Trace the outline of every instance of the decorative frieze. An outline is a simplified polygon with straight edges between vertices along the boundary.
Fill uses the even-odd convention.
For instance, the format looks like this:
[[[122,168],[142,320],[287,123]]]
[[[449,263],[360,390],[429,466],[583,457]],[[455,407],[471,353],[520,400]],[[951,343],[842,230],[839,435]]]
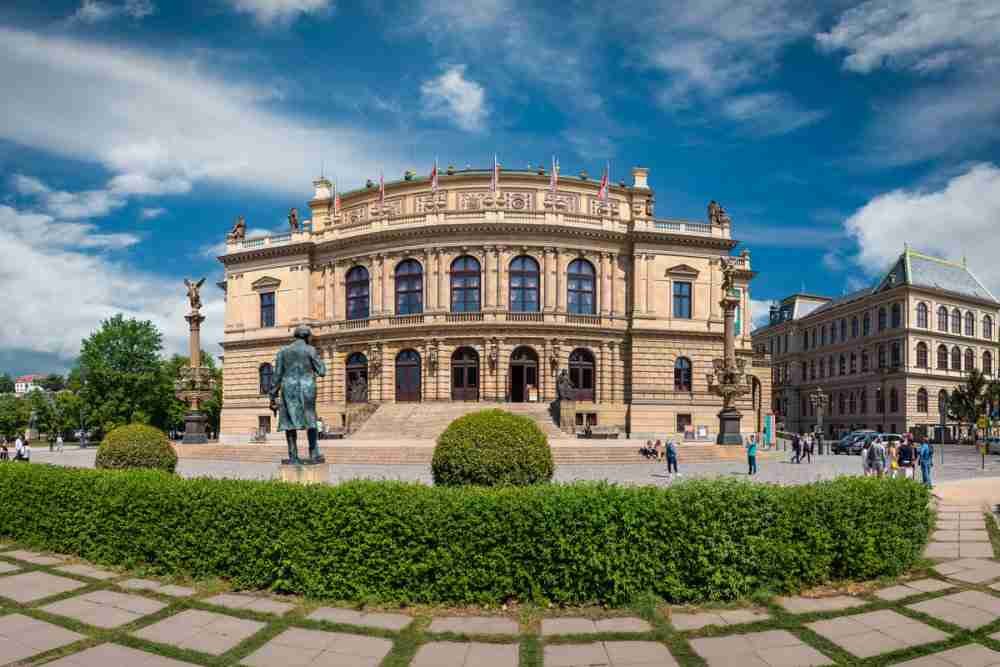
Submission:
[[[473,191],[459,191],[458,196],[458,210],[478,210],[490,208],[503,208],[513,210],[534,210],[534,193],[530,191],[511,191],[503,190],[498,193],[493,193],[488,190],[477,190]]]

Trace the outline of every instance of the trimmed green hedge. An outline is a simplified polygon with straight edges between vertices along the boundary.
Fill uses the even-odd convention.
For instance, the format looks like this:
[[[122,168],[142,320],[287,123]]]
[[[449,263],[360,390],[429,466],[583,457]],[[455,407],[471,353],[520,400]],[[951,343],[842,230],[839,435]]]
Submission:
[[[553,457],[545,435],[531,418],[496,409],[468,414],[454,420],[438,438],[432,461],[432,473],[435,484],[443,486],[475,485],[490,486],[514,485],[521,486],[551,481],[554,470]]]
[[[689,481],[667,489],[592,484],[445,488],[390,482],[355,482],[334,486],[236,480],[187,480],[155,471],[96,471],[33,464],[0,466],[0,533],[31,545],[111,565],[149,565],[156,573],[228,578],[243,588],[268,588],[326,598],[393,602],[490,603],[513,599],[575,603],[598,602],[621,605],[648,591],[674,602],[732,599],[762,591],[782,592],[835,579],[865,579],[902,573],[919,557],[932,525],[926,488],[910,481],[846,478],[804,486],[782,487],[734,481]]]
[[[128,424],[113,429],[100,444],[96,457],[95,464],[97,468],[110,469],[137,469],[150,468],[174,473],[178,458],[165,433],[157,428],[142,424]]]

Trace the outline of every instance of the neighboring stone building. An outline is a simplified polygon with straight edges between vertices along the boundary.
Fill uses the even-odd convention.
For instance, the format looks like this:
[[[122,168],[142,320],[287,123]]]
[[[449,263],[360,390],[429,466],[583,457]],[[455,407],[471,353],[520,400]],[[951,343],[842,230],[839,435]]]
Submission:
[[[230,439],[273,426],[266,396],[276,351],[289,340],[293,326],[308,322],[329,371],[318,388],[318,410],[327,425],[341,425],[356,402],[470,401],[548,403],[556,399],[556,378],[565,369],[577,389],[574,422],[620,427],[634,435],[676,433],[690,425],[716,432],[721,400],[707,391],[712,359],[723,356],[720,256],[729,256],[735,246],[729,218],[717,205],[709,223],[655,219],[646,169],[635,168],[632,185],[612,185],[604,202],[597,181],[561,176],[554,194],[545,171],[503,171],[495,192],[490,171],[451,171],[441,175],[437,192],[425,178],[386,183],[384,198],[376,185],[343,194],[340,209],[327,179],[316,180],[310,222],[290,216],[290,233],[260,238],[243,238],[244,222],[235,225],[224,254],[226,303],[222,434]],[[760,363],[751,365],[763,376],[741,404],[744,431],[759,430],[770,403],[769,369]],[[737,286],[742,297],[741,315],[749,314],[750,257],[738,256]],[[737,353],[751,356],[749,316],[739,317]]]
[[[30,374],[17,377],[14,382],[14,393],[18,396],[23,396],[32,391],[43,389],[39,383],[45,376],[37,374]]]
[[[1000,304],[966,266],[906,249],[876,285],[836,299],[806,294],[792,294],[771,309],[769,324],[752,332],[754,349],[771,355],[774,390],[773,407],[779,422],[788,431],[800,432],[813,429],[817,419],[807,394],[819,387],[831,397],[823,425],[828,437],[859,427],[889,432],[923,434],[940,439],[955,437],[955,424],[947,424],[941,433],[935,427],[943,424],[940,407],[945,397],[964,381],[968,372],[975,367],[994,377],[998,361],[997,327]]]

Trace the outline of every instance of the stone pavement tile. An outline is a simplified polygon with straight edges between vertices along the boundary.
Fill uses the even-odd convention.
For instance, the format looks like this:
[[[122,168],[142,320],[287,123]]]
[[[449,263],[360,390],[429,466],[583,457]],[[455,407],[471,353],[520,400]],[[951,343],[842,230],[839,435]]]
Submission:
[[[814,622],[806,625],[812,630],[860,658],[867,658],[880,654],[946,639],[949,635],[932,627],[891,610],[876,611]]]
[[[253,667],[288,667],[307,664],[311,667],[377,667],[392,648],[392,642],[386,639],[365,636],[296,628],[292,628],[283,632],[241,661],[241,664]]]
[[[137,595],[126,594],[112,591],[100,590],[52,603],[40,609],[49,613],[69,617],[90,625],[103,628],[115,628],[130,623],[147,615],[155,613],[166,607],[164,603]]]
[[[996,615],[978,608],[952,600],[953,594],[909,605],[907,607],[953,625],[972,630],[990,623],[995,619]]]
[[[135,590],[157,590],[162,584],[159,582],[154,580],[137,578],[131,578],[117,583],[118,586],[128,589]]]
[[[5,552],[0,555],[38,565],[46,566],[59,564],[65,561],[66,557],[52,554],[46,555],[36,552],[25,550],[14,550]]]
[[[951,588],[954,586],[947,582],[938,579],[928,578],[905,582],[905,585],[925,593],[935,592]]]
[[[100,580],[107,580],[119,576],[115,573],[85,564],[74,564],[70,565],[60,566],[55,568],[57,571]]]
[[[902,584],[880,589],[874,593],[876,597],[888,601],[896,601],[922,593],[918,590]]]
[[[4,574],[21,570],[19,566],[9,563],[0,560],[0,574]]]
[[[111,666],[122,667],[183,667],[193,665],[193,663],[185,662],[113,644],[104,644],[73,654],[47,664],[46,667],[107,667]]]
[[[987,542],[963,542],[959,542],[959,554],[961,557],[992,558],[994,554],[993,549],[991,544]]]
[[[584,644],[549,644],[544,647],[544,667],[582,667],[587,666],[608,667],[611,663],[603,644],[599,642]]]
[[[662,643],[650,641],[613,641],[604,643],[612,667],[677,667],[677,662]]]
[[[275,600],[265,596],[259,596],[244,594],[220,594],[202,601],[207,603],[232,609],[247,610],[267,614],[282,615],[294,609],[295,605]]]
[[[78,589],[87,585],[83,582],[38,571],[33,571],[20,574],[16,574],[0,578],[0,597],[4,597],[20,603],[27,603]]]
[[[754,609],[732,609],[730,610],[717,610],[692,613],[672,612],[669,620],[675,629],[682,631],[699,629],[710,625],[727,626],[755,622],[768,619],[770,615],[765,612]]]
[[[996,578],[1000,578],[1000,562],[979,558],[964,558],[953,561],[939,564],[934,567],[935,571],[950,578],[957,579],[971,583],[981,583]]]
[[[837,611],[862,606],[868,603],[864,600],[845,595],[840,595],[823,598],[789,597],[779,597],[776,602],[790,613],[797,614],[833,611]]]
[[[413,621],[412,617],[403,614],[383,613],[375,612],[369,613],[348,609],[328,607],[320,607],[306,617],[311,620],[324,621],[399,631],[406,627]]]
[[[20,614],[0,617],[0,665],[18,662],[30,657],[77,641],[85,637],[60,627]]]
[[[758,652],[759,657],[770,667],[813,667],[833,664],[831,660],[814,648],[803,643],[795,646],[788,646],[763,649]]]
[[[593,634],[597,632],[597,628],[595,623],[592,619],[564,617],[565,618],[546,618],[541,621],[541,635],[548,636],[568,634]]]
[[[493,635],[513,635],[518,633],[518,624],[509,618],[497,617],[481,617],[468,616],[464,617],[441,617],[433,619],[429,627],[429,631],[437,633],[452,632],[472,635],[476,634]]]
[[[257,621],[237,618],[213,612],[189,609],[172,616],[132,633],[137,637],[158,643],[215,655],[219,655],[231,649],[263,628],[267,624]]]
[[[831,660],[803,642],[799,638],[787,631],[781,630],[720,637],[691,639],[690,643],[695,652],[705,659],[709,667],[728,667],[732,665],[743,667],[789,667],[803,665],[824,665],[833,664]]]
[[[960,556],[959,551],[959,544],[956,542],[929,542],[925,548],[924,557],[929,558],[957,558]]]
[[[951,601],[982,610],[1000,617],[1000,598],[980,591],[973,591],[963,591],[945,597]]]
[[[987,648],[979,644],[969,644],[960,647],[900,663],[895,667],[1000,667],[1000,653]]]
[[[968,541],[973,542],[984,542],[989,541],[989,536],[987,530],[962,530],[960,533],[960,541],[964,542]]]
[[[519,648],[517,644],[499,644],[452,642],[433,642],[421,645],[409,667],[517,667],[519,660]]]
[[[931,540],[945,542],[957,542],[959,539],[959,530],[936,530],[932,532]]]
[[[935,530],[950,530],[959,531],[959,522],[956,518],[955,520],[938,520],[935,525]]]
[[[197,593],[196,589],[177,585],[174,585],[164,585],[154,590],[154,592],[172,597],[189,597]]]
[[[640,633],[652,631],[652,626],[643,619],[632,617],[615,617],[611,618],[600,619],[596,621],[597,631],[603,633]]]

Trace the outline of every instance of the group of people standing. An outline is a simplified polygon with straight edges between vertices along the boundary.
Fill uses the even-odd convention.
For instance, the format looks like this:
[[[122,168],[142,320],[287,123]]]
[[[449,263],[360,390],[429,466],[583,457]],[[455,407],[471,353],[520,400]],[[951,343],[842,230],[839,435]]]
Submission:
[[[12,460],[11,458],[7,439],[4,436],[0,442],[0,461],[9,461],[9,460],[26,462],[30,462],[31,454],[31,448],[30,443],[26,437],[22,438],[21,434],[17,434],[14,443],[14,454]]]
[[[811,433],[805,433],[801,435],[795,433],[792,438],[792,445],[793,455],[791,463],[797,464],[801,464],[804,458],[808,464],[812,462],[812,457],[815,452],[816,446],[816,437]]]
[[[926,436],[922,437],[919,444],[914,444],[913,437],[909,434],[905,434],[901,442],[891,441],[887,443],[879,436],[866,438],[862,447],[861,455],[864,477],[897,477],[915,480],[917,464],[920,466],[922,481],[928,487],[932,486],[933,448]]]
[[[645,446],[640,449],[640,453],[652,460],[657,462],[666,461],[668,469],[668,474],[679,474],[678,469],[677,444],[672,440],[668,440],[665,447],[660,439],[655,441],[647,440]]]

